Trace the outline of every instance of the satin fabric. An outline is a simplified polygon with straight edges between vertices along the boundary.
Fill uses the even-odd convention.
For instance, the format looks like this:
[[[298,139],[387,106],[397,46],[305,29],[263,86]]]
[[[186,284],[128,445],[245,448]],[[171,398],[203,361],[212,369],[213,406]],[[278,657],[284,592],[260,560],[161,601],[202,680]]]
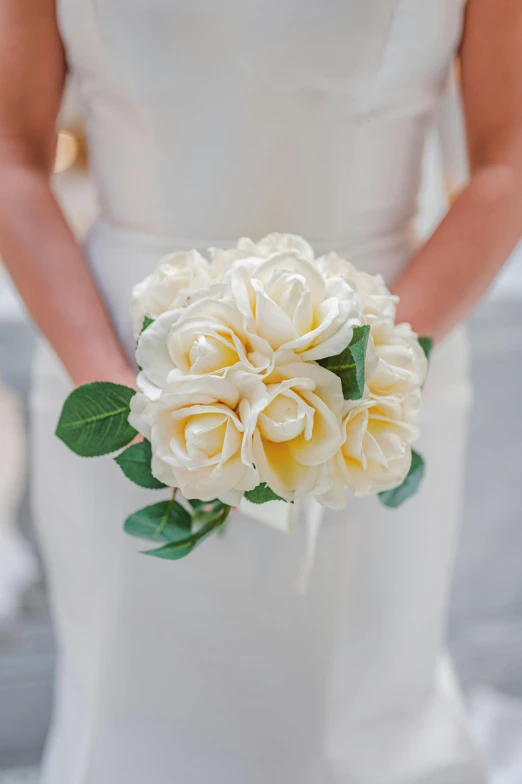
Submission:
[[[420,448],[428,462],[428,474],[421,493],[398,511],[385,510],[375,499],[352,501],[345,512],[327,515],[317,543],[316,562],[304,597],[294,587],[307,539],[303,524],[290,537],[236,514],[224,538],[214,537],[180,563],[159,562],[139,554],[141,544],[121,533],[125,515],[161,497],[130,485],[110,458],[83,462],[52,435],[69,382],[52,352],[43,345],[36,364],[33,394],[34,509],[47,566],[59,644],[55,714],[44,765],[44,784],[171,784],[476,784],[484,780],[468,735],[463,707],[443,645],[444,614],[459,522],[470,389],[465,334],[458,330],[435,354],[426,390]],[[275,230],[302,233],[317,249],[344,252],[358,265],[392,280],[408,261],[416,242],[413,230],[425,137],[432,125],[462,26],[462,0],[171,0],[59,0],[59,17],[71,68],[80,84],[86,111],[89,142],[103,215],[86,242],[86,254],[124,344],[132,351],[128,304],[132,285],[150,271],[164,251],[189,247],[225,246],[243,235],[258,237]]]

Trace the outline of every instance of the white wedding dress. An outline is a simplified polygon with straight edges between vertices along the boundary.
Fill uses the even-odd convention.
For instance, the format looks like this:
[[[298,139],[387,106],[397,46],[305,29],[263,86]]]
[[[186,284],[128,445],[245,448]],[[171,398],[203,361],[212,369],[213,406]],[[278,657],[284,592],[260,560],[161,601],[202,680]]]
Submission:
[[[429,468],[422,493],[398,511],[387,510],[374,500],[354,501],[344,513],[327,514],[319,537],[314,570],[305,596],[294,588],[307,538],[303,524],[291,537],[237,514],[223,539],[215,536],[182,562],[162,562],[140,554],[140,543],[121,532],[126,515],[162,497],[133,487],[110,458],[87,461],[75,457],[52,434],[70,384],[52,353],[43,346],[37,364],[34,389],[34,506],[49,577],[59,643],[55,714],[44,765],[44,784],[478,784],[484,780],[467,733],[464,710],[443,645],[448,586],[459,523],[469,390],[466,337],[458,331],[435,354],[426,390],[420,446]],[[59,17],[70,66],[79,81],[85,105],[92,164],[103,214],[87,238],[86,253],[125,346],[133,349],[128,311],[131,287],[151,270],[163,253],[178,248],[228,245],[244,234],[256,239],[272,230],[303,234],[318,252],[333,249],[392,281],[408,261],[416,242],[411,226],[416,212],[424,142],[445,86],[462,25],[464,0],[59,0]]]

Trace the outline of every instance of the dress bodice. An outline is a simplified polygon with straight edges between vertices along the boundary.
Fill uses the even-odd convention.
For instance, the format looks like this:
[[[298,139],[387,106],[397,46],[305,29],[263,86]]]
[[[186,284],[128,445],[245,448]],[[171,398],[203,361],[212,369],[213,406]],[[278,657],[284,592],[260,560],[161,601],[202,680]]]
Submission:
[[[181,238],[198,245],[233,240],[242,235],[258,237],[269,231],[296,232],[321,246],[349,248],[407,232],[416,208],[423,145],[439,96],[443,90],[460,32],[464,0],[174,0],[58,0],[60,23],[71,68],[77,76],[86,111],[88,140],[104,218],[113,224],[136,231]]]

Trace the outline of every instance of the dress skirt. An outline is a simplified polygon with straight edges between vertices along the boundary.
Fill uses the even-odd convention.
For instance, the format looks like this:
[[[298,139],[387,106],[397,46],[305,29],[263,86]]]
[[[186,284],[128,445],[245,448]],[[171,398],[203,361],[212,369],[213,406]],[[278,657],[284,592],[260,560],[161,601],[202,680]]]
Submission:
[[[353,500],[345,511],[325,514],[307,592],[303,596],[295,586],[307,540],[303,523],[289,536],[239,514],[233,515],[225,536],[211,538],[186,559],[169,563],[141,555],[142,543],[123,534],[122,523],[131,512],[163,498],[162,492],[138,489],[127,480],[111,457],[83,460],[74,455],[53,435],[61,407],[72,385],[48,346],[41,344],[35,367],[32,404],[33,507],[47,572],[58,643],[54,717],[44,761],[43,784],[347,784],[479,784],[485,780],[468,735],[464,710],[444,645],[444,628],[450,579],[460,525],[468,416],[471,400],[467,337],[461,328],[434,352],[420,422],[422,434],[418,447],[426,459],[427,473],[421,492],[398,510],[389,510],[374,499]],[[128,306],[131,286],[147,274],[168,246],[165,240],[99,226],[88,241],[87,254],[124,343],[131,348]]]

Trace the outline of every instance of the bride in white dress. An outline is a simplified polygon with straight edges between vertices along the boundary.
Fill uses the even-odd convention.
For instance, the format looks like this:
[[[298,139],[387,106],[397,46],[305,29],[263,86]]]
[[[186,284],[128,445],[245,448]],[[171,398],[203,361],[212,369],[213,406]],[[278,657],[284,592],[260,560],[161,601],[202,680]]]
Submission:
[[[42,344],[36,368],[33,401],[34,509],[46,563],[59,644],[55,710],[44,766],[44,784],[478,784],[484,778],[468,737],[463,707],[443,645],[444,616],[460,511],[467,414],[470,398],[465,334],[456,326],[483,292],[519,237],[522,224],[522,12],[516,0],[452,0],[61,0],[0,0],[0,248],[26,303],[55,352]],[[163,253],[178,248],[228,245],[244,234],[256,239],[270,231],[298,232],[319,251],[337,250],[368,271],[381,272],[401,296],[400,317],[439,340],[426,389],[421,449],[430,468],[422,492],[396,513],[380,508],[375,500],[358,501],[324,521],[308,593],[302,597],[293,586],[304,546],[303,526],[290,538],[237,514],[223,539],[211,539],[184,561],[172,564],[144,557],[120,529],[124,516],[151,501],[147,491],[133,489],[110,458],[84,463],[52,436],[61,405],[72,384],[104,379],[133,384],[128,304],[132,285],[149,272]],[[424,145],[461,39],[462,73],[472,173],[470,183],[428,244],[419,250],[413,231]],[[66,68],[74,72],[82,90],[93,170],[102,212],[82,252],[66,226],[47,183],[55,142],[54,126]]]

